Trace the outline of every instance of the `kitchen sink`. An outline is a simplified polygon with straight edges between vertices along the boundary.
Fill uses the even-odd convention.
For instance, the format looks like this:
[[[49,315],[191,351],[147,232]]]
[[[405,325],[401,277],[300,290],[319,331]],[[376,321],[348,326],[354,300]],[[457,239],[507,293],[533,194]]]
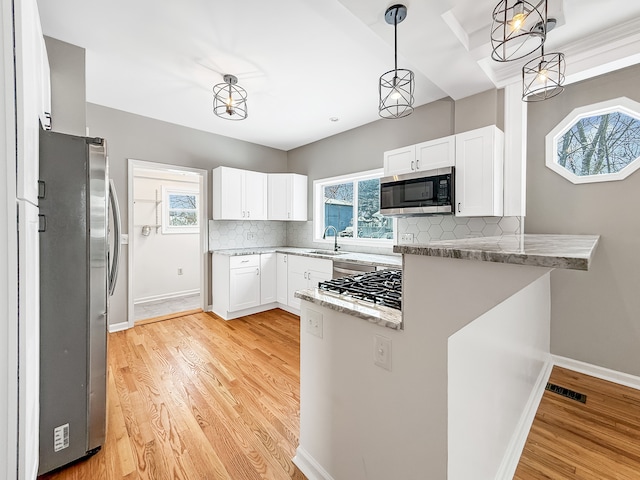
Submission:
[[[340,255],[346,252],[342,252],[331,250],[314,250],[309,252],[307,252],[312,254],[327,255]]]

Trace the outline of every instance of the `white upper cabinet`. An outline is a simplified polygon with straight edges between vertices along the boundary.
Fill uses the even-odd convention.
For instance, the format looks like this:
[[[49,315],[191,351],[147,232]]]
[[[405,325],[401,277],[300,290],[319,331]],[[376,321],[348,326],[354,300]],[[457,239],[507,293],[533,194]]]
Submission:
[[[17,197],[37,205],[39,166],[39,138],[40,120],[44,115],[44,93],[50,89],[48,75],[48,64],[36,1],[32,0],[25,0],[20,2],[15,2],[14,23],[15,32],[16,104],[16,119],[19,126],[17,141],[18,148]],[[43,63],[47,64],[47,71],[43,72]]]
[[[307,176],[295,174],[268,174],[268,220],[288,220],[307,221],[307,187],[308,183]]]
[[[463,217],[490,216],[503,216],[503,167],[504,133],[495,126],[486,127],[456,135],[455,192],[455,215]]]
[[[265,220],[267,216],[267,174],[226,167],[219,167],[213,170],[213,184],[212,188],[213,196],[213,220]]]
[[[455,164],[455,137],[454,135],[442,138],[421,143],[415,146],[416,154],[416,171],[422,171],[454,166]]]
[[[393,150],[384,153],[384,176],[399,175],[423,171],[446,167],[454,166],[455,162],[455,136],[449,136]]]
[[[416,158],[415,151],[415,145],[408,146],[389,151],[384,152],[384,174],[385,176],[409,173],[415,171],[415,162]]]

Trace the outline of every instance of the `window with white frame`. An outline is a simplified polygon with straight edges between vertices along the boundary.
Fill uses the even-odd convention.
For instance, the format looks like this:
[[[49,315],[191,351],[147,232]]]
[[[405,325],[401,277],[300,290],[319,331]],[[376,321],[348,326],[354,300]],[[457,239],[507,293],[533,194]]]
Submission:
[[[624,97],[575,109],[546,136],[546,166],[575,184],[622,180],[640,167],[640,103]]]
[[[180,189],[169,187],[162,187],[163,199],[162,233],[197,233],[199,229],[199,194],[197,190]]]
[[[395,240],[395,227],[393,218],[381,215],[379,199],[380,191],[380,179],[383,175],[383,169],[379,169],[370,171],[318,180],[314,181],[314,241],[321,241],[326,230],[326,238],[333,238],[336,231],[341,243],[354,244],[369,244],[392,245]]]

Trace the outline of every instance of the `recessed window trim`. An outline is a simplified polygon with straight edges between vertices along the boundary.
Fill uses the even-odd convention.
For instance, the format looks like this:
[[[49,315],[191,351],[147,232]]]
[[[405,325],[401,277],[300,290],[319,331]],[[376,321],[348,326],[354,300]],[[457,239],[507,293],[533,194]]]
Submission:
[[[356,183],[360,181],[384,177],[384,169],[377,169],[314,180],[313,185],[313,205],[314,212],[313,221],[313,241],[317,243],[325,243],[332,246],[334,242],[334,237],[327,235],[326,239],[322,238],[324,227],[324,186],[350,182]],[[379,247],[389,247],[394,245],[397,240],[397,219],[393,218],[393,238],[389,239],[383,239],[342,237],[338,236],[338,245],[344,245],[364,246]],[[354,214],[354,231],[357,231],[357,214]],[[354,191],[354,209],[357,213],[357,201],[355,201],[356,195]]]
[[[640,120],[640,103],[625,97],[618,98],[581,107],[575,109],[568,115],[552,130],[548,133],[545,139],[545,162],[547,167],[574,184],[582,184],[623,180],[640,168],[640,157],[636,158],[618,172],[612,173],[580,176],[575,174],[559,164],[557,148],[558,139],[571,129],[580,119],[603,115],[608,113],[619,112],[636,119]]]
[[[199,210],[200,206],[199,191],[193,189],[174,187],[162,186],[162,234],[189,234],[198,233],[200,228],[199,221]],[[178,210],[194,212],[196,223],[192,225],[171,225],[170,218],[171,211],[180,211]],[[170,197],[173,195],[182,195],[193,196],[195,199],[195,208],[191,209],[179,209],[170,207]]]

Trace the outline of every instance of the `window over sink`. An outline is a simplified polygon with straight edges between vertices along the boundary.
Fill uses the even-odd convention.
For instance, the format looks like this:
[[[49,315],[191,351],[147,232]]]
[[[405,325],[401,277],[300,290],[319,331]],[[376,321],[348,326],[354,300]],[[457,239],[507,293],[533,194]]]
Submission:
[[[383,175],[383,169],[374,170],[336,177],[327,178],[314,181],[314,242],[322,241],[323,233],[327,227],[335,227],[340,244],[379,245],[393,245],[395,241],[395,222],[393,218],[380,215],[380,179]],[[333,238],[335,233],[333,229],[328,229],[326,239]]]

